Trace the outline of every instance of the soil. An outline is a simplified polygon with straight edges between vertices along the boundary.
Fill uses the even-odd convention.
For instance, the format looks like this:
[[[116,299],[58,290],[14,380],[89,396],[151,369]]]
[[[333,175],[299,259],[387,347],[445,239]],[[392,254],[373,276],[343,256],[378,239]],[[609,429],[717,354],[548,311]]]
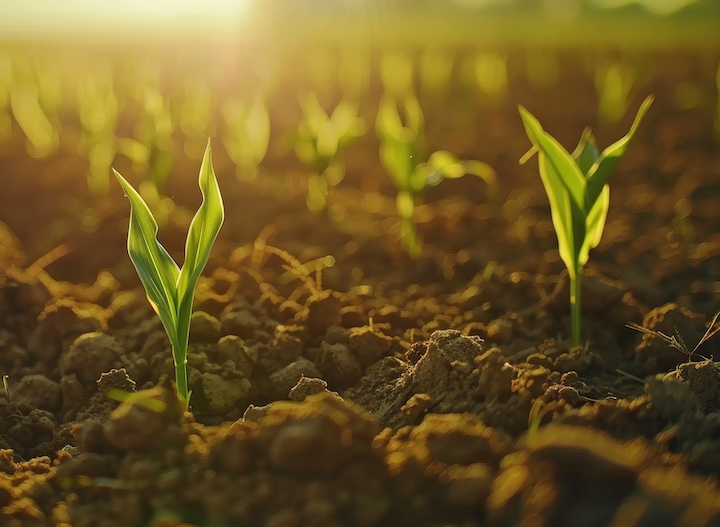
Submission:
[[[218,143],[214,162],[226,205],[226,222],[197,291],[188,358],[193,407],[184,413],[172,391],[173,366],[167,337],[148,303],[125,251],[129,206],[116,183],[105,200],[89,196],[84,184],[85,163],[69,140],[50,160],[30,159],[19,129],[0,146],[0,163],[6,180],[0,195],[0,373],[7,376],[7,397],[0,397],[0,527],[254,526],[275,527],[720,526],[720,367],[713,338],[689,356],[658,338],[626,328],[628,322],[681,339],[691,351],[720,307],[720,151],[714,131],[718,55],[659,51],[642,57],[652,71],[638,88],[629,115],[648,92],[657,99],[613,177],[610,210],[603,241],[591,254],[583,282],[583,347],[569,345],[568,281],[558,254],[547,202],[534,163],[517,164],[529,145],[515,107],[522,102],[564,145],[574,145],[584,126],[596,122],[594,81],[583,53],[559,52],[560,80],[550,87],[533,86],[521,68],[523,53],[510,54],[510,84],[499,103],[468,92],[422,97],[430,147],[489,162],[500,176],[500,190],[493,196],[482,181],[467,177],[431,188],[418,212],[418,228],[424,242],[422,257],[411,259],[400,250],[392,184],[377,162],[377,144],[368,136],[347,152],[347,179],[330,192],[328,212],[308,212],[302,185],[303,168],[288,155],[271,157],[258,182],[240,182]],[[172,255],[181,260],[188,212],[197,206],[197,162],[179,151],[168,191],[179,205],[159,236]],[[594,127],[600,145],[607,145],[625,133],[633,114],[618,124]],[[693,108],[679,103],[678,92],[691,86],[699,96]]]

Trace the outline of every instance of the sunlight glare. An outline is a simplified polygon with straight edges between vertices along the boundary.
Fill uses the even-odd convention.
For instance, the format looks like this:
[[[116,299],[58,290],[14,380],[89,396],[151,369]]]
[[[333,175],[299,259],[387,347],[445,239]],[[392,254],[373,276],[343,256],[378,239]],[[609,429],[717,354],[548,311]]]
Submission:
[[[115,33],[142,32],[147,34],[175,32],[232,31],[248,21],[254,0],[206,0],[202,2],[195,0],[120,0],[108,1],[86,0],[68,0],[61,2],[50,0],[37,0],[30,2],[14,2],[0,3],[0,33],[12,34],[16,32],[27,36],[49,30],[56,33],[82,31]]]

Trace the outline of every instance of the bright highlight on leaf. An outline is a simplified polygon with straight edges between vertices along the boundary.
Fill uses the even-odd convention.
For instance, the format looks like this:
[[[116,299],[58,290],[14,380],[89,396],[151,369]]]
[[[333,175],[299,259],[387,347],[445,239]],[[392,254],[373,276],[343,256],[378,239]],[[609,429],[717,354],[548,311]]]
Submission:
[[[140,195],[118,172],[114,172],[131,204],[131,211],[128,235],[128,252],[146,292],[148,300],[160,318],[171,343],[176,375],[176,391],[181,402],[188,408],[190,396],[187,377],[186,359],[195,286],[208,260],[211,248],[215,241],[224,219],[224,209],[220,191],[212,165],[210,141],[208,142],[200,169],[199,184],[203,197],[203,201],[191,222],[186,242],[184,265],[180,268],[157,239],[158,225],[147,205]]]
[[[598,245],[601,239],[609,206],[609,178],[616,163],[624,154],[641,121],[652,103],[653,97],[649,96],[641,105],[629,133],[599,154],[594,138],[589,129],[585,130],[575,151],[570,155],[551,135],[544,131],[538,120],[521,105],[519,111],[528,136],[538,154],[539,172],[550,203],[552,219],[558,240],[560,256],[569,271],[572,337],[573,344],[579,345],[581,340],[580,323],[580,286],[582,269],[588,259],[590,250]]]

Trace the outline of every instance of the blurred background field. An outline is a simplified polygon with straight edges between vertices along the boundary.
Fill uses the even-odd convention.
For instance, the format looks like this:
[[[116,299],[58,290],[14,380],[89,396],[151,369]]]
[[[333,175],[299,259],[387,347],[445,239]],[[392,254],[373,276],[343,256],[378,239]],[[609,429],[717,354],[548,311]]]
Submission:
[[[395,214],[395,195],[403,191],[379,150],[387,134],[381,110],[389,100],[403,125],[408,126],[407,104],[417,104],[423,120],[410,140],[418,156],[412,163],[424,166],[434,152],[449,152],[458,160],[483,161],[499,177],[500,199],[512,204],[528,182],[539,191],[538,175],[516,163],[529,147],[516,113],[517,104],[528,106],[568,149],[586,125],[592,126],[602,145],[621,136],[638,103],[650,92],[658,98],[657,111],[687,126],[680,133],[650,117],[645,135],[670,151],[690,141],[709,151],[716,148],[720,132],[720,2],[713,0],[253,0],[193,2],[52,2],[39,0],[0,5],[0,152],[6,197],[0,216],[35,258],[54,248],[73,229],[96,230],[108,212],[102,208],[119,191],[109,169],[117,167],[170,222],[187,220],[183,206],[194,207],[196,167],[208,138],[212,139],[221,185],[230,194],[258,185],[277,196],[303,195],[307,207],[337,222],[351,215],[350,206]],[[486,202],[493,192],[481,181],[460,187],[451,181],[414,198],[417,203],[452,196]],[[54,195],[32,222],[12,209],[27,207],[28,195],[19,190],[35,172],[46,174],[33,190]],[[80,223],[49,221],[60,213],[81,218]],[[403,237],[410,228],[399,223],[390,230]],[[332,197],[347,191],[357,192],[340,203]],[[236,242],[247,241],[259,233],[247,231]]]

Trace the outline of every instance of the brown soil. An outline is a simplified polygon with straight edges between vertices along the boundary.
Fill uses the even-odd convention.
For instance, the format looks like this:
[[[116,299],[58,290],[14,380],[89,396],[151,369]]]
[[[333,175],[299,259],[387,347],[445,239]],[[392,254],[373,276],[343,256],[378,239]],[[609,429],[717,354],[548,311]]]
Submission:
[[[0,147],[0,165],[6,178],[1,194],[0,373],[8,376],[8,398],[0,397],[0,527],[59,526],[473,527],[482,526],[720,526],[720,372],[712,339],[691,357],[625,327],[629,321],[672,336],[677,330],[691,350],[720,304],[719,146],[712,136],[718,56],[662,52],[645,58],[654,67],[631,108],[649,92],[657,99],[613,179],[610,212],[602,244],[592,252],[583,284],[583,347],[569,346],[568,288],[542,187],[533,163],[520,167],[516,161],[529,147],[515,106],[522,102],[564,145],[574,144],[584,125],[595,122],[593,78],[582,66],[585,55],[561,54],[560,83],[540,90],[514,69],[504,102],[490,105],[470,94],[424,100],[430,145],[489,162],[501,179],[500,197],[493,200],[482,182],[468,177],[433,187],[418,215],[425,253],[416,261],[403,256],[397,238],[392,185],[375,160],[377,144],[367,138],[348,153],[348,177],[330,196],[331,214],[310,213],[300,184],[289,180],[304,170],[286,156],[270,160],[266,181],[240,184],[219,147],[214,160],[228,217],[197,293],[188,360],[193,409],[183,414],[171,390],[173,370],[168,340],[146,300],[124,249],[129,207],[116,184],[105,202],[93,201],[84,189],[85,164],[68,144],[57,157],[43,161],[28,158],[19,131]],[[190,210],[197,205],[197,163],[180,156],[168,194]],[[181,259],[186,225],[180,213],[161,232],[161,241]],[[692,109],[678,107],[676,90],[690,82],[704,98]],[[627,119],[620,125],[595,129],[602,146],[626,132]],[[335,265],[304,277],[300,265],[333,255]],[[113,389],[134,393],[120,404]]]

